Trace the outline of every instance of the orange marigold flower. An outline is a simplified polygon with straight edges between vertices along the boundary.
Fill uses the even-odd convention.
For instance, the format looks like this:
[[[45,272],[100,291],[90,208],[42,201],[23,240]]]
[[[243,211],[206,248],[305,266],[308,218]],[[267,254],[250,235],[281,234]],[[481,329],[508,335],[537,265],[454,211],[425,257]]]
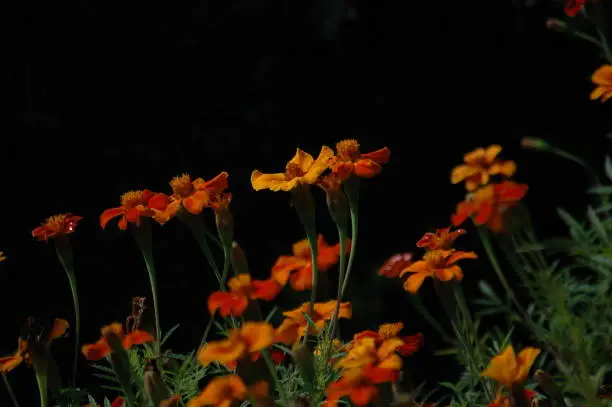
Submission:
[[[248,395],[248,390],[242,379],[236,375],[230,375],[213,378],[199,395],[192,399],[187,403],[187,407],[201,407],[206,406],[229,407],[236,401],[242,401],[247,399]]]
[[[527,378],[530,370],[535,360],[540,353],[540,349],[529,347],[522,349],[517,356],[512,346],[510,345],[498,355],[491,359],[488,366],[480,375],[494,380],[510,389],[513,384],[523,383]]]
[[[274,341],[274,330],[270,324],[262,322],[247,322],[239,328],[231,330],[228,338],[220,341],[209,342],[199,351],[198,356],[199,361],[205,366],[214,361],[224,364],[232,363],[245,357],[250,354],[261,351],[271,345]]]
[[[66,213],[52,216],[48,218],[38,227],[32,231],[32,236],[40,241],[46,241],[50,238],[66,235],[73,233],[78,222],[83,218],[80,216],[76,216],[70,213]]]
[[[52,341],[65,335],[69,325],[67,321],[62,319],[55,319],[52,328],[48,334],[37,332],[31,332],[26,331],[27,337],[24,335],[18,339],[18,348],[14,355],[4,357],[0,357],[0,373],[6,373],[11,371],[18,367],[21,363],[31,364],[32,354],[36,347],[40,345],[47,347]],[[31,318],[24,329],[33,327],[34,322]]]
[[[565,4],[564,9],[566,15],[570,17],[572,17],[576,16],[578,12],[582,9],[587,2],[587,0],[565,0]]]
[[[598,86],[591,92],[590,97],[591,100],[595,100],[599,99],[603,102],[607,101],[612,95],[612,65],[603,65],[594,72],[591,78],[592,82]]]
[[[500,232],[504,230],[504,216],[509,209],[517,205],[527,192],[528,186],[524,184],[518,184],[511,181],[505,181],[498,184],[488,185],[478,190],[470,197],[466,200],[459,203],[456,209],[456,213],[452,215],[451,221],[454,226],[459,226],[470,216],[474,215],[473,221],[477,225],[481,225],[486,224],[492,232]]]
[[[0,251],[0,262],[4,261],[5,259],[6,261],[6,256],[5,256],[3,251]]]
[[[282,315],[286,317],[275,331],[275,341],[289,345],[293,344],[306,333],[309,323],[305,315],[309,315],[317,330],[323,329],[325,322],[331,320],[337,301],[332,299],[331,301],[314,304],[314,313],[310,314],[310,303],[306,302],[296,309],[284,312]],[[350,302],[341,302],[339,309],[338,318],[346,318],[348,319],[352,317],[352,308]]]
[[[87,360],[99,360],[110,354],[112,351],[107,339],[108,335],[116,335],[117,338],[121,340],[124,349],[129,349],[134,345],[143,344],[149,342],[154,341],[154,337],[148,332],[141,330],[134,330],[126,335],[124,332],[122,324],[116,322],[106,326],[101,329],[101,338],[95,343],[82,346],[82,352]]]
[[[298,291],[304,291],[312,288],[312,272],[311,251],[307,238],[294,244],[292,248],[293,255],[284,255],[279,257],[273,266],[271,272],[271,277],[283,286],[289,281],[292,288]],[[337,263],[339,259],[340,246],[339,243],[332,246],[328,245],[322,235],[318,235],[317,244],[317,253],[318,269],[321,273],[327,271]],[[347,251],[350,250],[350,240],[347,238]]]
[[[222,172],[209,181],[199,178],[192,180],[190,174],[184,174],[175,177],[169,182],[173,192],[171,198],[171,202],[162,210],[156,210],[153,217],[158,223],[163,224],[176,215],[182,206],[188,212],[194,215],[200,214],[205,207],[210,207],[217,210],[222,207],[227,207],[231,199],[231,194],[223,193],[228,187],[228,180],[229,174],[226,172]]]
[[[272,191],[289,191],[303,184],[311,185],[316,183],[324,171],[328,169],[330,160],[334,155],[333,150],[326,146],[323,146],[316,160],[308,153],[298,148],[296,153],[292,159],[288,162],[284,173],[264,174],[257,170],[253,171],[251,177],[251,182],[253,189],[258,190],[268,189]]]
[[[499,174],[508,177],[512,176],[516,171],[516,165],[514,161],[503,161],[496,159],[502,148],[498,145],[492,145],[486,148],[478,148],[464,155],[464,164],[459,165],[454,168],[451,173],[451,183],[456,184],[465,181],[465,186],[468,191],[472,191],[478,188],[479,186],[489,184],[490,176]]]
[[[359,177],[366,178],[371,178],[379,174],[382,170],[381,164],[387,164],[390,158],[390,151],[386,146],[380,149],[369,153],[360,153],[360,144],[354,139],[341,140],[336,145],[336,149],[337,153],[333,160],[331,168],[334,173],[338,174],[340,179],[346,179],[352,173]]]
[[[392,256],[383,263],[383,265],[378,269],[378,275],[390,278],[394,278],[399,277],[401,271],[407,267],[412,264],[413,254],[411,253],[400,253]]]
[[[403,343],[403,345],[399,346],[397,351],[404,356],[409,356],[419,350],[423,343],[423,335],[420,333],[409,336],[400,336],[399,333],[404,327],[403,323],[400,322],[396,323],[389,323],[380,325],[378,331],[367,330],[355,335],[353,341],[349,347],[351,349],[353,344],[365,338],[374,338],[376,346],[379,346],[386,340],[394,338],[400,339]]]
[[[455,240],[460,236],[464,235],[467,232],[463,229],[458,229],[452,232],[450,227],[446,228],[437,229],[435,233],[427,232],[417,243],[417,247],[432,250],[442,249],[445,250],[451,249],[453,245]]]
[[[400,277],[408,273],[414,273],[404,282],[404,289],[412,294],[417,293],[426,278],[431,277],[439,280],[445,282],[455,279],[460,281],[463,277],[463,273],[460,267],[455,263],[462,259],[476,259],[477,255],[473,252],[467,252],[452,250],[432,250],[425,253],[422,259],[412,264],[401,272]]]
[[[100,226],[104,229],[109,221],[114,218],[120,217],[118,225],[121,230],[126,230],[129,222],[139,226],[141,216],[152,217],[156,211],[162,211],[167,208],[169,201],[169,197],[161,193],[155,193],[147,189],[143,190],[137,190],[129,191],[123,194],[120,199],[121,206],[105,210],[100,217]]]
[[[339,380],[330,384],[326,391],[328,398],[326,406],[335,406],[338,400],[347,395],[353,403],[359,406],[366,406],[377,397],[376,385],[381,383],[398,381],[403,359],[396,352],[404,342],[397,338],[386,339],[378,344],[375,338],[367,337],[356,341],[346,356],[339,361],[336,366],[344,369]]]
[[[230,315],[238,317],[241,316],[248,306],[249,300],[262,299],[268,301],[274,299],[281,289],[281,285],[276,281],[271,279],[263,280],[251,280],[250,274],[241,274],[229,280],[228,285],[230,292],[217,291],[210,295],[208,299],[208,309],[212,316],[218,309],[221,316],[226,317]]]

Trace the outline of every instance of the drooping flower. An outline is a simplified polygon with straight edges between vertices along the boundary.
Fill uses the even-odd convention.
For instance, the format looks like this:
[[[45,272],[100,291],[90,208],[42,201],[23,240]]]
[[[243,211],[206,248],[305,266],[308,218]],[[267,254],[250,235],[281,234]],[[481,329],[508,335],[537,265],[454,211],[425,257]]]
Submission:
[[[593,74],[591,78],[592,82],[598,86],[591,92],[590,97],[591,100],[595,100],[599,99],[603,102],[607,101],[612,95],[612,65],[603,65],[596,70]]]
[[[360,153],[360,145],[357,140],[353,139],[341,140],[336,145],[336,155],[332,161],[331,167],[333,172],[339,175],[339,179],[346,179],[351,173],[363,178],[371,178],[379,174],[382,170],[381,164],[387,164],[390,158],[390,150],[386,147],[367,153]]]
[[[328,168],[330,159],[334,156],[333,150],[326,146],[323,146],[316,160],[308,153],[298,148],[296,153],[292,159],[287,163],[284,173],[280,173],[264,174],[257,170],[253,171],[251,177],[251,183],[253,188],[257,191],[267,189],[274,191],[289,191],[300,185],[310,185],[315,184],[326,169]]]
[[[463,223],[468,217],[473,216],[473,220],[476,225],[481,225],[486,224],[491,231],[496,232],[500,232],[504,230],[504,217],[508,210],[517,205],[525,195],[529,187],[524,184],[520,184],[510,181],[505,181],[498,184],[488,185],[478,190],[470,197],[457,205],[456,212],[452,215],[451,220],[452,224],[457,227]]]
[[[337,301],[333,300],[326,302],[314,303],[314,312],[310,313],[310,303],[305,302],[298,308],[283,313],[284,319],[275,331],[275,341],[289,345],[293,344],[306,333],[309,325],[309,320],[304,316],[309,314],[310,320],[314,323],[314,327],[318,330],[322,330],[326,322],[331,320]],[[338,318],[344,318],[349,319],[352,315],[352,308],[350,302],[342,302],[339,307]],[[314,333],[312,328],[308,333]]]
[[[454,279],[460,281],[463,277],[463,272],[456,262],[463,259],[476,259],[477,255],[473,252],[466,252],[454,250],[432,250],[425,253],[422,260],[416,261],[401,272],[400,277],[408,273],[413,273],[404,283],[404,289],[412,294],[417,293],[426,278],[431,277],[443,282],[446,282]]]
[[[50,238],[67,235],[73,233],[78,223],[82,218],[81,216],[77,216],[70,213],[65,213],[52,216],[46,219],[41,225],[32,231],[32,236],[40,241],[46,241]]]
[[[467,232],[463,229],[458,229],[452,232],[450,227],[446,228],[437,229],[435,233],[427,232],[417,243],[417,247],[426,249],[431,250],[436,250],[440,249],[445,250],[451,249],[453,245],[455,240],[460,236],[464,235]]]
[[[531,347],[524,348],[516,355],[511,344],[499,354],[491,359],[487,368],[480,375],[494,380],[510,389],[512,385],[522,383],[527,379],[530,370],[535,360],[542,350]]]
[[[423,335],[420,333],[408,336],[399,336],[400,332],[404,327],[403,323],[399,322],[397,323],[389,323],[380,325],[377,331],[367,330],[359,333],[355,335],[353,341],[349,344],[348,349],[352,348],[353,344],[365,338],[374,338],[376,346],[380,346],[385,341],[389,339],[399,339],[404,343],[397,348],[398,353],[404,356],[410,356],[420,349],[423,343]]]
[[[139,226],[140,222],[142,216],[147,217],[152,217],[156,211],[162,211],[167,208],[169,201],[169,197],[161,193],[155,193],[147,189],[143,190],[137,190],[129,191],[123,194],[120,199],[121,206],[105,210],[100,217],[100,226],[104,229],[109,221],[120,216],[118,227],[122,230],[126,230],[129,222]]]
[[[202,407],[206,406],[223,407],[229,407],[244,401],[250,396],[256,400],[260,400],[266,397],[269,391],[269,386],[267,382],[261,381],[252,386],[247,387],[241,378],[236,375],[228,375],[213,378],[201,393],[187,403],[187,407]]]
[[[176,215],[181,208],[194,215],[200,214],[205,207],[218,208],[227,206],[231,200],[231,194],[223,192],[228,188],[228,180],[229,174],[226,172],[222,172],[213,178],[207,181],[202,178],[197,178],[193,180],[189,174],[184,174],[175,177],[169,182],[173,192],[168,206],[162,210],[156,210],[153,217],[158,223],[163,224]]]
[[[459,165],[454,168],[451,173],[451,183],[456,184],[461,182],[465,182],[465,186],[468,191],[473,191],[482,185],[488,184],[491,176],[498,175],[509,177],[513,175],[516,171],[516,165],[514,161],[502,161],[497,158],[502,149],[500,145],[492,145],[486,148],[478,148],[464,155],[464,164]]]
[[[392,256],[383,263],[383,265],[379,268],[378,273],[381,277],[382,276],[389,278],[396,278],[400,276],[401,271],[407,267],[412,264],[413,258],[413,253],[399,253]]]
[[[298,291],[304,291],[312,288],[312,272],[311,251],[307,238],[294,244],[292,248],[293,255],[283,255],[278,258],[271,271],[271,277],[283,286],[290,282],[292,288]],[[339,243],[332,246],[328,245],[322,235],[319,235],[317,241],[317,251],[318,269],[321,273],[327,271],[337,263],[339,259],[340,246]],[[350,240],[347,239],[347,250],[350,250]]]
[[[250,354],[261,351],[271,345],[274,341],[274,329],[268,323],[260,322],[247,322],[239,328],[231,330],[227,339],[207,343],[198,353],[198,360],[205,366],[214,361],[224,364],[235,362],[245,357]]]
[[[22,362],[31,365],[40,347],[49,347],[52,341],[64,336],[69,326],[68,321],[61,319],[55,319],[53,325],[49,331],[46,331],[36,323],[33,318],[29,318],[22,334],[18,340],[18,348],[14,355],[4,357],[0,357],[0,373],[8,373],[18,367]]]
[[[575,17],[578,13],[584,6],[587,2],[587,0],[565,0],[564,10],[566,15],[570,17]]]
[[[217,291],[210,295],[208,299],[208,308],[212,316],[218,309],[221,316],[226,317],[230,315],[237,317],[242,315],[248,306],[249,300],[253,300],[262,299],[268,301],[274,299],[281,289],[280,284],[276,281],[271,279],[265,280],[251,280],[250,274],[240,274],[228,281],[229,292]]]
[[[133,330],[129,333],[125,334],[122,324],[116,322],[106,326],[101,329],[101,338],[96,342],[92,344],[87,344],[82,347],[82,352],[87,360],[99,360],[110,354],[112,350],[107,339],[109,335],[115,335],[121,342],[124,349],[130,349],[132,346],[154,341],[154,337],[148,332],[141,330]]]

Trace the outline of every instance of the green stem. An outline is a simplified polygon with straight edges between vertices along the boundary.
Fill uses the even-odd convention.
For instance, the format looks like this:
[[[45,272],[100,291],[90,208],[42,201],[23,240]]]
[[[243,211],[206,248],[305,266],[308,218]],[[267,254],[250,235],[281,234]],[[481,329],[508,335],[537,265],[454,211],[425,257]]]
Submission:
[[[345,191],[349,207],[351,223],[351,248],[349,256],[348,264],[345,275],[340,296],[340,298],[343,298],[345,293],[352,269],[355,258],[357,244],[359,219],[358,218],[359,188],[359,182],[358,178],[350,178],[345,185]]]
[[[414,295],[409,295],[408,298],[419,312],[429,323],[441,336],[444,341],[450,343],[454,343],[453,339],[445,332],[441,325],[431,314],[423,304],[418,296]]]
[[[152,250],[152,246],[150,225],[147,219],[143,219],[140,226],[135,226],[133,229],[135,239],[141,251],[148,273],[154,311],[155,325],[156,345],[156,349],[158,356],[160,353],[160,342],[162,338],[161,334],[158,299],[156,279],[156,275]]]
[[[221,291],[225,291],[225,282],[228,276],[231,263],[231,247],[224,247],[224,264],[222,278]],[[206,342],[208,336],[212,327],[216,314],[216,310],[211,316],[209,322],[208,322],[203,335],[200,346],[203,346]]]
[[[346,255],[347,235],[346,229],[338,225],[337,229],[338,233],[340,251],[338,284],[336,304],[334,312],[332,315],[329,332],[329,347],[331,348],[333,339],[335,335],[336,326],[338,322],[338,316],[342,299],[342,285],[344,281],[347,257]]]
[[[14,406],[15,407],[20,407],[15,394],[9,381],[7,375],[3,371],[2,376],[2,377],[10,397]]]
[[[35,374],[40,397],[40,403],[41,407],[47,407],[48,403],[47,387],[47,377],[46,373],[44,374],[35,370]]]
[[[280,382],[275,366],[267,349],[262,349],[261,353],[263,357],[277,389],[278,389],[281,401],[283,406],[289,407],[289,398],[284,388]]]
[[[66,273],[70,286],[73,303],[75,318],[75,339],[73,360],[72,385],[76,387],[76,381],[78,366],[80,343],[80,310],[77,287],[76,276],[74,269],[74,265],[72,249],[70,242],[67,236],[58,236],[55,241],[55,247],[58,258]]]
[[[309,304],[310,315],[314,315],[314,305],[316,301],[317,297],[318,275],[319,274],[318,267],[318,255],[317,238],[315,230],[305,230],[306,232],[311,251],[312,282],[312,286],[310,299]],[[306,343],[308,338],[308,329],[304,336],[304,343]]]
[[[214,237],[206,227],[201,218],[195,215],[187,214],[179,212],[179,219],[183,221],[189,228],[196,239],[209,265],[213,271],[217,279],[220,286],[224,288],[224,283],[220,272],[215,260],[207,239],[212,239],[222,246],[218,238]]]
[[[477,227],[478,233],[486,253],[491,264],[497,276],[503,287],[506,292],[507,299],[514,301],[520,308],[520,305],[517,300],[512,289],[509,284],[502,271],[496,256],[493,248],[487,231],[482,227]]]

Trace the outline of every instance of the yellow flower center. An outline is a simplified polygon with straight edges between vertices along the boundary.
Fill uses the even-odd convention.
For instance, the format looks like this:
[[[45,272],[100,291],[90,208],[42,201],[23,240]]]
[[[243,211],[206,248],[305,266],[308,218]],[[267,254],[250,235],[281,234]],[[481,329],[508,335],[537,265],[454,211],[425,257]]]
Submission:
[[[193,184],[189,175],[187,174],[183,174],[180,176],[176,176],[170,181],[170,185],[173,191],[173,193],[183,198],[190,196],[193,192]]]
[[[293,163],[289,163],[286,165],[285,178],[287,181],[304,176],[304,172],[297,164]]]
[[[357,160],[361,156],[359,143],[354,139],[349,139],[340,141],[336,144],[336,148],[338,157],[343,161],[353,161]]]
[[[123,194],[120,199],[121,201],[121,205],[126,209],[130,209],[138,205],[144,204],[143,199],[144,191],[140,190],[134,191],[129,191]]]
[[[55,215],[50,217],[46,219],[45,223],[45,227],[50,230],[54,232],[59,233],[63,232],[65,227],[66,216],[65,214],[61,214],[59,215]],[[68,227],[72,227],[74,226],[70,226]]]
[[[381,324],[378,331],[379,336],[383,339],[388,339],[392,338],[397,337],[404,325],[400,322],[396,323]]]
[[[444,268],[446,265],[446,260],[447,256],[445,252],[440,250],[433,250],[426,252],[423,258],[431,267],[438,268]]]

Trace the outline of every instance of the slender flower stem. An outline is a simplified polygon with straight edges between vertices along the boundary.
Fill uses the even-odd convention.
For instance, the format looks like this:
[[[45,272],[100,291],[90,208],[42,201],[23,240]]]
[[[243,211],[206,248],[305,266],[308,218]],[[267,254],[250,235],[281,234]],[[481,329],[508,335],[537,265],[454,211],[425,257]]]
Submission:
[[[502,271],[492,246],[488,232],[482,227],[477,227],[478,233],[486,253],[493,268],[506,293],[508,300],[512,300],[516,302],[516,299],[513,291],[504,275],[503,271]]]
[[[231,247],[224,247],[224,264],[222,278],[221,291],[225,291],[225,282],[228,276],[232,258],[231,253]],[[212,327],[216,314],[216,310],[210,317],[209,322],[208,322],[203,335],[200,346],[203,346],[206,342],[208,336]]]
[[[212,239],[222,246],[218,238],[214,237],[206,227],[201,218],[195,215],[187,214],[180,211],[178,217],[182,221],[187,225],[193,234],[201,249],[216,277],[220,286],[223,287],[224,283],[219,269],[214,258],[212,251],[208,243],[208,238]]]
[[[315,314],[314,313],[314,305],[316,301],[317,297],[318,275],[319,274],[318,267],[318,255],[317,238],[315,230],[306,231],[311,251],[312,277],[312,286],[309,307],[311,315]],[[304,344],[307,341],[308,333],[306,333],[304,337]]]
[[[343,298],[346,290],[352,268],[354,263],[357,245],[359,217],[358,216],[359,190],[359,179],[353,176],[347,180],[345,184],[345,191],[349,207],[351,223],[351,247],[349,257],[348,264],[342,285],[340,299]]]
[[[48,397],[47,392],[48,388],[47,379],[47,372],[42,372],[36,371],[36,375],[35,373],[38,389],[39,389],[40,403],[40,407],[48,407]]]
[[[335,332],[338,320],[338,316],[340,308],[340,304],[342,299],[342,286],[344,282],[347,258],[346,254],[347,238],[347,231],[339,225],[337,229],[338,233],[340,251],[338,284],[336,304],[330,324],[329,335],[329,343],[331,348],[332,340],[335,336]]]
[[[289,407],[289,398],[284,388],[280,382],[277,372],[268,350],[264,348],[261,353],[269,370],[273,380],[279,392],[280,397],[283,407]]]
[[[143,219],[140,226],[135,226],[133,229],[135,239],[141,251],[148,273],[150,286],[152,294],[152,299],[154,311],[155,324],[156,346],[156,350],[159,355],[160,351],[161,331],[160,325],[159,310],[156,279],[156,274],[152,250],[152,239],[150,225],[147,219]]]
[[[80,342],[80,311],[77,287],[76,276],[74,269],[74,265],[72,249],[68,236],[58,236],[55,240],[55,247],[57,256],[65,271],[70,285],[75,317],[75,339],[73,360],[72,385],[76,387],[76,381],[78,366]]]
[[[20,407],[15,394],[9,381],[7,375],[3,371],[2,376],[2,377],[10,397],[14,406],[15,407]]]

